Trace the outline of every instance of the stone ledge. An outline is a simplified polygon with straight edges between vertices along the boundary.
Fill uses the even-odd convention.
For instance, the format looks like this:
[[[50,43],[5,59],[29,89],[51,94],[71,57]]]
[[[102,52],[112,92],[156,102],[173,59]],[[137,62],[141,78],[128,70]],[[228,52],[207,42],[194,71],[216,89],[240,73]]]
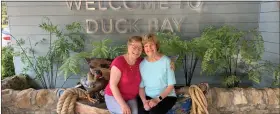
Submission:
[[[225,88],[219,88],[213,87],[215,88],[210,88],[208,93],[206,96],[208,103],[208,109],[211,114],[276,114],[280,113],[280,88],[265,88],[261,89],[251,88],[233,88],[229,89]],[[58,101],[58,98],[56,92],[59,89],[45,89],[37,90],[30,88],[21,91],[17,90],[8,89],[2,90],[2,101],[1,99],[2,104],[1,109],[2,107],[2,113],[9,114],[15,114],[19,113],[21,114],[25,113],[32,114],[42,114],[46,113],[50,114],[55,113],[56,106]],[[77,103],[76,110],[80,112],[84,110],[94,109],[94,107],[84,106],[79,108],[82,104]],[[177,92],[188,94],[188,87],[183,87]],[[100,109],[101,113],[102,111],[106,114],[106,110]]]

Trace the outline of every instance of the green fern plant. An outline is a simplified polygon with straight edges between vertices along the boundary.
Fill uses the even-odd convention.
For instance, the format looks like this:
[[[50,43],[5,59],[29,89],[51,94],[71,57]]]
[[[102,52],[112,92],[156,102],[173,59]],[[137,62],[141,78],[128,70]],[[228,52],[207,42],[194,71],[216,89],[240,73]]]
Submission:
[[[91,54],[86,52],[82,52],[71,56],[63,61],[63,64],[60,66],[59,71],[60,69],[59,75],[63,75],[65,80],[67,80],[69,78],[69,74],[72,73],[77,75],[78,74],[81,72],[81,68],[80,63],[84,63],[83,62],[84,59],[82,58],[90,58],[91,56]]]
[[[16,52],[18,56],[20,56],[22,61],[25,65],[24,69],[23,67],[23,71],[26,75],[26,71],[30,71],[31,70],[35,72],[35,79],[39,80],[39,81],[43,87],[44,88],[55,88],[56,86],[56,82],[58,74],[58,69],[59,67],[66,58],[70,57],[70,53],[73,52],[77,52],[82,51],[84,46],[85,40],[82,28],[80,24],[76,22],[74,22],[68,25],[66,25],[66,31],[60,30],[58,29],[58,25],[54,25],[47,17],[45,17],[43,23],[39,25],[39,27],[49,33],[49,37],[48,42],[46,42],[47,40],[48,39],[44,39],[38,42],[37,42],[33,45],[31,42],[30,38],[28,38],[29,43],[29,47],[23,47],[24,43],[26,42],[22,39],[18,39],[12,36],[16,41],[16,43],[19,48],[18,52]],[[36,55],[36,46],[41,43],[49,43],[49,48],[46,54],[47,55]],[[54,39],[54,35],[56,38],[58,39]]]
[[[97,58],[108,58],[110,51],[109,53],[109,48],[108,46],[111,42],[112,41],[108,39],[104,39],[104,40],[93,42],[92,45],[94,47],[91,54],[93,54],[91,55]]]
[[[126,49],[126,45],[114,46],[109,46],[112,44],[112,40],[111,40],[107,38],[105,39],[104,39],[100,41],[96,41],[92,43],[93,48],[91,53],[92,57],[99,58],[107,58],[111,59],[115,58],[115,57],[125,53]]]
[[[224,78],[222,84],[227,87],[232,88],[233,87],[237,87],[240,81],[241,81],[240,78],[240,77],[233,75],[229,76],[224,76]]]
[[[231,78],[234,76],[239,78],[240,80],[244,77],[236,73],[246,73],[250,80],[256,83],[260,82],[261,73],[265,68],[265,64],[258,63],[259,62],[264,51],[264,42],[261,35],[259,34],[257,30],[241,31],[232,26],[225,25],[218,28],[211,26],[206,28],[202,34],[200,38],[204,41],[204,45],[208,47],[206,51],[202,60],[202,72],[205,72],[212,76],[215,73],[221,74],[225,76],[225,80],[239,81],[237,80],[232,80],[237,78]],[[229,87],[231,83],[227,83],[228,81],[225,82]],[[246,69],[239,69],[243,67]]]
[[[59,68],[60,72],[59,74],[63,74],[66,80],[69,76],[69,73],[80,74],[82,70],[80,66],[84,64],[86,64],[86,62],[85,58],[100,58],[113,59],[118,56],[125,53],[126,51],[126,45],[112,46],[110,46],[112,42],[110,39],[107,38],[100,41],[98,41],[92,42],[93,49],[89,52],[81,52],[74,55],[68,58],[63,61],[63,65]],[[85,74],[84,72],[83,74]]]
[[[171,32],[166,33],[162,32],[157,32],[156,35],[159,41],[160,45],[159,52],[160,52],[168,56],[178,56],[178,60],[175,62],[176,67],[178,67],[182,65],[182,63],[181,61],[183,60],[184,54],[185,53],[187,49],[186,42],[183,41],[179,36],[174,33],[169,33]]]
[[[207,47],[205,47],[201,39],[199,38],[195,38],[189,41],[181,39],[180,36],[179,36],[174,33],[172,33],[168,32],[168,33],[159,32],[156,34],[159,39],[160,43],[160,47],[159,52],[160,52],[169,56],[177,56],[178,58],[178,60],[176,62],[176,68],[180,68],[183,67],[184,74],[185,78],[185,82],[186,86],[190,86],[191,85],[191,81],[193,76],[199,59],[203,59],[202,58]]]

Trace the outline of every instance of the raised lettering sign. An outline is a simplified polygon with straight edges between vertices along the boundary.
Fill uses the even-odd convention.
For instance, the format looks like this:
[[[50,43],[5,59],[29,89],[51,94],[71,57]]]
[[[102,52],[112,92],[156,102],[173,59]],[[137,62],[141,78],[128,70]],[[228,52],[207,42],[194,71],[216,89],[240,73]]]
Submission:
[[[100,33],[110,34],[111,33],[118,33],[122,34],[127,33],[152,32],[159,31],[182,32],[186,32],[182,30],[182,26],[184,22],[186,17],[180,16],[179,14],[171,17],[168,13],[164,16],[165,12],[160,12],[158,19],[154,16],[157,16],[157,13],[152,12],[159,12],[158,10],[162,10],[166,11],[174,8],[178,10],[183,10],[187,7],[194,11],[200,11],[202,6],[203,2],[197,0],[185,2],[180,1],[174,4],[173,1],[171,5],[169,1],[145,1],[133,2],[125,0],[120,1],[116,2],[111,0],[107,1],[103,0],[94,2],[93,0],[66,0],[67,7],[71,10],[80,10],[85,6],[85,12],[92,12],[94,18],[94,12],[98,12],[97,13],[98,18],[105,18],[103,19],[86,19],[87,33],[91,34]],[[134,14],[130,12],[127,12],[127,16],[125,11],[133,11],[147,12],[147,15],[140,13],[138,16],[138,13]],[[100,11],[106,11],[111,12],[104,15]],[[106,20],[106,16],[110,16],[110,20]],[[119,18],[114,21],[113,16]],[[133,19],[129,18],[133,15]],[[159,18],[159,17],[165,16],[163,18]],[[178,5],[175,7],[172,5]],[[86,2],[83,4],[82,2]],[[99,10],[99,12],[95,10]],[[116,13],[112,12],[116,11]],[[180,13],[183,11],[179,11]],[[120,15],[117,14],[120,13]]]

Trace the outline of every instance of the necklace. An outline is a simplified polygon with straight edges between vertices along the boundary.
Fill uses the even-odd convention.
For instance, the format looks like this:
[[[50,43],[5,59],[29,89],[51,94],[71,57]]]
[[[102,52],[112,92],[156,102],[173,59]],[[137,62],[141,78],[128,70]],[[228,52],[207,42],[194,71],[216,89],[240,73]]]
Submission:
[[[130,70],[132,70],[132,67],[135,63],[135,61],[132,61],[129,57],[127,53],[126,55],[126,59]]]

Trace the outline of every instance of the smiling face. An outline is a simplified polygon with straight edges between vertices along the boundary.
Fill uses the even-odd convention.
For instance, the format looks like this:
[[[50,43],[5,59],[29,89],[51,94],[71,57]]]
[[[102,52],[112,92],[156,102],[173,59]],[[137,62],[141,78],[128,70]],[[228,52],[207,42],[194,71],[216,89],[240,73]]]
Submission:
[[[139,56],[140,58],[140,56],[142,53],[143,48],[142,47],[142,43],[140,42],[134,41],[128,44],[128,54],[132,56],[130,57],[134,57],[132,58],[137,59]]]
[[[143,40],[142,42],[144,46],[144,50],[147,56],[152,56],[156,54],[157,54],[159,47],[159,42],[157,40],[156,36],[153,34],[148,34],[143,36]]]
[[[137,59],[142,54],[143,48],[142,41],[142,37],[140,36],[133,36],[129,38],[127,44],[127,51],[128,51],[127,53],[132,57],[134,58],[132,59]]]
[[[152,56],[157,53],[157,48],[155,43],[153,42],[146,42],[148,43],[144,44],[144,50],[147,56]]]

